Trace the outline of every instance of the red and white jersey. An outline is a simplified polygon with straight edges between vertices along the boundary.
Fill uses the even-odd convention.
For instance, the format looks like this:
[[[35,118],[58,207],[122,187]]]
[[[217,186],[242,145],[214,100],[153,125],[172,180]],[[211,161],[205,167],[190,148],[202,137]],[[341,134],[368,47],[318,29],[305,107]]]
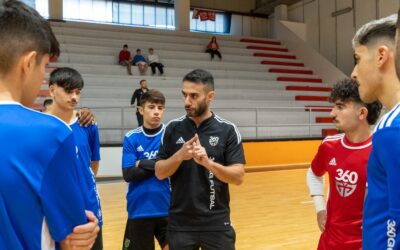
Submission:
[[[311,166],[313,173],[317,176],[321,176],[328,172],[329,176],[329,195],[327,203],[327,220],[325,230],[321,236],[318,249],[339,249],[343,250],[354,249],[361,249],[362,231],[361,227],[362,223],[362,216],[364,199],[366,187],[366,173],[367,165],[372,145],[372,137],[361,143],[353,143],[346,139],[345,134],[337,134],[339,135],[329,136],[324,139],[318,150],[317,154],[313,160]]]

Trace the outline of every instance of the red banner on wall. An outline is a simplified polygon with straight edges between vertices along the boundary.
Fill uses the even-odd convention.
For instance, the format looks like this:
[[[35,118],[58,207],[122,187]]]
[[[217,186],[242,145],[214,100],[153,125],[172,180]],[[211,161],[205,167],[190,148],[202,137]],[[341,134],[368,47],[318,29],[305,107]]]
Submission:
[[[205,21],[209,20],[211,21],[215,21],[216,12],[212,10],[202,9],[195,8],[193,11],[193,14],[192,19],[196,19],[200,18],[201,21]]]

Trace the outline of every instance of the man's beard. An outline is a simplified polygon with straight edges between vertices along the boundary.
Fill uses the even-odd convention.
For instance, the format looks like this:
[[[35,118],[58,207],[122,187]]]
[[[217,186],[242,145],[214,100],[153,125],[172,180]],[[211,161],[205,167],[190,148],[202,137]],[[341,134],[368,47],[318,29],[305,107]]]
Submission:
[[[192,113],[194,114],[188,114],[189,117],[197,117],[201,116],[206,112],[208,107],[206,103],[206,101],[199,103],[199,105]]]

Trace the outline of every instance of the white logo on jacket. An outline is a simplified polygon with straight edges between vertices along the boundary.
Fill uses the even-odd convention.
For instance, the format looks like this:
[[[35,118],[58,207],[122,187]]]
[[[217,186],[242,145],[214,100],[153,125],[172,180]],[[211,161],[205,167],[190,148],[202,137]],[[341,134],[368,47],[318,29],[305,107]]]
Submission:
[[[144,150],[142,146],[140,144],[137,148],[137,152],[143,152]]]
[[[185,142],[183,138],[181,136],[176,142],[176,144],[184,144]]]
[[[216,146],[218,144],[219,138],[220,137],[214,136],[210,136],[209,142],[211,146]]]

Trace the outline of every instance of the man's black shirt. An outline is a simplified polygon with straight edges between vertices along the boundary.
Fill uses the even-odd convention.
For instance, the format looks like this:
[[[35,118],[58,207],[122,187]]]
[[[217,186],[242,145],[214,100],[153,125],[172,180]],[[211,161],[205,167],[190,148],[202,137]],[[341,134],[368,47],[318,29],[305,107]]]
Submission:
[[[171,184],[172,188],[171,195],[169,230],[180,231],[216,231],[229,230],[231,225],[229,204],[230,200],[228,184],[221,181],[203,166],[199,165],[193,160],[183,161],[177,170],[171,177]],[[244,164],[245,162],[243,149],[240,135],[236,126],[232,123],[212,114],[212,116],[201,123],[198,129],[192,120],[185,116],[171,121],[166,127],[158,155],[158,160],[163,159],[167,159],[180,149],[185,142],[190,140],[197,132],[201,145],[205,148],[209,158],[220,164],[228,167],[233,164]]]
[[[136,89],[133,94],[131,98],[131,102],[130,103],[131,105],[135,104],[135,101],[137,106],[141,105],[140,104],[140,100],[141,96],[146,92],[141,88],[138,89]],[[147,87],[145,90],[148,91]]]

